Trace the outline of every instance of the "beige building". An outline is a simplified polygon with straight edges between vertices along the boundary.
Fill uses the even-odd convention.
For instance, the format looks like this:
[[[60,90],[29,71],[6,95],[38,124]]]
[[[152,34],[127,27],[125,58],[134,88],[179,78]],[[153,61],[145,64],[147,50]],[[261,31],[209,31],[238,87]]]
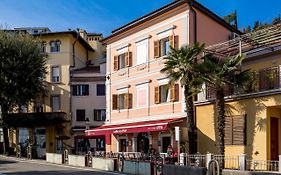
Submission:
[[[17,114],[11,114],[9,118],[10,126],[14,126],[16,129],[10,132],[11,146],[14,147],[19,144],[25,147],[27,143],[32,144],[38,157],[44,157],[45,152],[62,152],[64,148],[70,150],[74,148],[73,135],[71,127],[73,115],[71,109],[71,90],[71,71],[82,68],[91,63],[97,64],[102,61],[102,56],[96,53],[96,49],[103,50],[99,47],[93,48],[98,45],[99,40],[91,41],[88,40],[87,34],[84,30],[74,31],[51,32],[47,27],[44,31],[42,28],[27,28],[26,31],[41,41],[41,50],[48,55],[46,64],[47,72],[46,79],[47,93],[39,96],[38,97],[32,106],[25,110],[25,113]],[[26,117],[23,122],[21,117]],[[20,28],[21,32],[25,28]],[[102,37],[100,34],[99,39]]]

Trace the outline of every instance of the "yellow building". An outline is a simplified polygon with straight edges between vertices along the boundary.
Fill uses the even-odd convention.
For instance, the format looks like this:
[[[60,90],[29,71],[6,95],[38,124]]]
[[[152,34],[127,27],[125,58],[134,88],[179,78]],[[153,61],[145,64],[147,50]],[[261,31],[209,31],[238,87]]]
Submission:
[[[280,89],[281,85],[280,77],[281,54],[280,50],[281,41],[280,39],[281,29],[280,25],[271,28],[248,34],[243,35],[239,38],[223,43],[218,44],[207,48],[207,50],[223,55],[233,55],[239,53],[239,49],[245,55],[245,59],[242,65],[242,69],[250,69],[255,71],[256,80],[250,82],[251,90],[246,93],[236,93],[225,98],[226,102],[226,110],[225,147],[226,155],[234,155],[246,154],[248,159],[261,160],[278,160],[278,156],[281,152],[281,117],[281,93]],[[217,135],[214,117],[215,115],[213,91],[205,87],[202,93],[198,94],[198,100],[196,103],[196,110],[198,134],[198,151],[204,154],[208,152],[218,154],[218,148],[216,140]]]
[[[33,145],[35,156],[44,157],[46,152],[62,152],[64,148],[70,150],[75,146],[72,141],[73,133],[71,126],[72,115],[71,106],[71,71],[73,70],[82,68],[91,63],[98,63],[101,58],[95,51],[94,45],[93,43],[98,41],[88,41],[87,33],[83,30],[75,31],[52,32],[47,28],[44,30],[36,28],[27,28],[27,32],[29,33],[41,41],[42,51],[48,54],[46,65],[47,74],[46,77],[46,81],[47,93],[38,96],[33,105],[27,109],[24,109],[24,113],[20,113],[10,114],[8,125],[17,128],[10,131],[10,139],[11,147],[14,147],[19,144],[24,147],[29,143]],[[99,44],[95,44],[96,47]],[[100,47],[99,50],[103,50]]]

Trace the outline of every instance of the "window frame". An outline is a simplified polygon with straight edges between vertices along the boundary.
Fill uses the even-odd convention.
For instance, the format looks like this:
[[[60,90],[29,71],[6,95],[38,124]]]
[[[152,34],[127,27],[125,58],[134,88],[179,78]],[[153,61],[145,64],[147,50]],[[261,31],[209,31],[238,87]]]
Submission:
[[[96,96],[105,96],[106,94],[106,85],[104,84],[96,84]],[[100,89],[97,87],[101,87],[102,85],[104,88],[104,93],[100,94],[99,93],[98,89]]]
[[[51,82],[54,83],[61,83],[61,67],[57,65],[53,65],[52,67],[51,65]],[[52,69],[57,68],[59,73],[59,76],[54,76],[54,70]],[[54,79],[57,78],[59,79]]]
[[[75,96],[89,96],[89,84],[76,84],[72,85],[72,95]],[[85,88],[85,92],[83,91],[83,87],[85,87],[84,90]]]
[[[106,109],[94,109],[94,121],[106,121]],[[102,116],[102,111],[104,111],[104,119]],[[100,114],[98,117],[97,114]]]
[[[51,106],[52,112],[60,112],[61,110],[61,99],[60,94],[54,94],[50,96],[50,98],[51,104],[50,102]],[[58,110],[55,111],[54,108],[53,98],[58,98]]]
[[[84,109],[76,109],[76,121],[79,122],[85,122],[86,120],[86,110]],[[79,121],[78,118],[78,112],[83,112],[81,113],[85,116],[82,116],[83,117],[84,120],[80,120],[80,118],[79,118]],[[80,115],[79,117],[80,117],[81,117]]]

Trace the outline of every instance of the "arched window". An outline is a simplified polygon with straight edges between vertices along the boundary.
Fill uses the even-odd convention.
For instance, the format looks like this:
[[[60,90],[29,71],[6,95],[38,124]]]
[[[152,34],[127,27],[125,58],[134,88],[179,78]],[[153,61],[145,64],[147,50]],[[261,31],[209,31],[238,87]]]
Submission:
[[[41,53],[45,53],[46,51],[46,41],[42,41],[41,44],[40,48],[41,46]]]
[[[60,40],[55,40],[57,41],[50,41],[50,52],[60,52],[60,48],[61,42]]]

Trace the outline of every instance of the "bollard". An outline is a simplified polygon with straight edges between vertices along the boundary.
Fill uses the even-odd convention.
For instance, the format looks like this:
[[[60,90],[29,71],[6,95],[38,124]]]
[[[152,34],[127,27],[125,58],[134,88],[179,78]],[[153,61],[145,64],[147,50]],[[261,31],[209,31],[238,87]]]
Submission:
[[[246,169],[246,154],[242,154],[240,155],[239,156],[239,160],[240,170],[245,171]]]

